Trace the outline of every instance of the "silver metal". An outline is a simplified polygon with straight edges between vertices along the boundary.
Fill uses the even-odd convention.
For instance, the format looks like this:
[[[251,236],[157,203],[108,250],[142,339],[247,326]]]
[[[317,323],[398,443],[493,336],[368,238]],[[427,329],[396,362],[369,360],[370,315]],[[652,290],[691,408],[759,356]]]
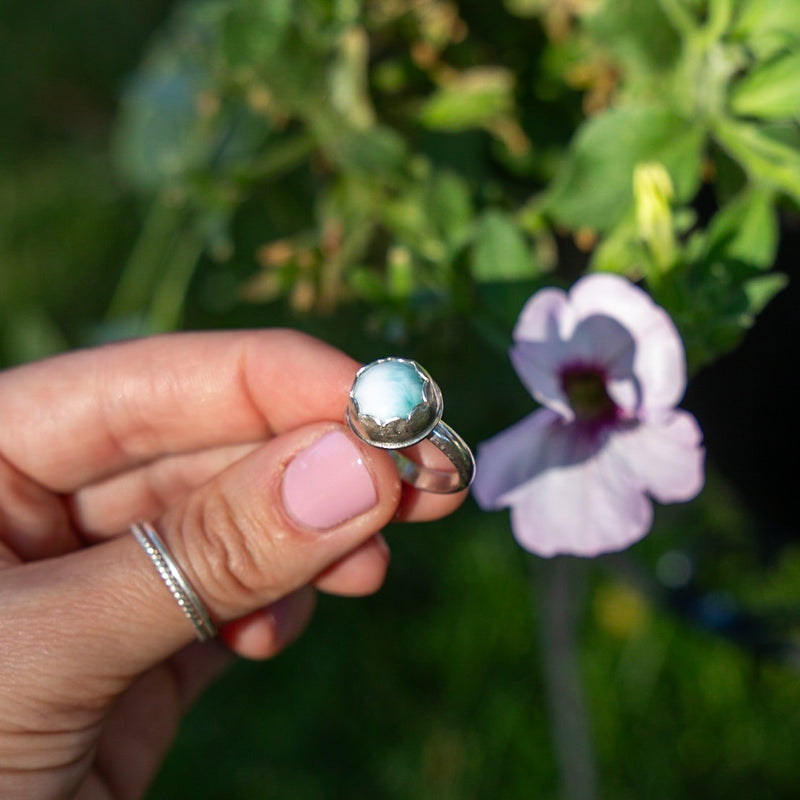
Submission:
[[[217,630],[204,605],[168,551],[164,543],[152,525],[144,520],[131,525],[131,531],[156,568],[162,580],[187,618],[194,626],[197,638],[202,642],[215,637]]]
[[[418,489],[435,493],[453,493],[467,488],[473,480],[475,472],[475,460],[470,448],[458,434],[442,420],[443,402],[441,391],[429,374],[416,361],[389,356],[367,364],[358,371],[351,390],[345,419],[355,435],[371,446],[388,450],[398,467],[401,479]],[[454,466],[455,471],[437,470],[417,464],[399,451],[425,440],[429,440],[444,453]],[[381,381],[385,387],[382,405],[374,400],[375,392],[381,388]],[[364,402],[365,385],[369,380],[370,386],[368,402]],[[396,391],[404,396],[397,402],[392,402]]]

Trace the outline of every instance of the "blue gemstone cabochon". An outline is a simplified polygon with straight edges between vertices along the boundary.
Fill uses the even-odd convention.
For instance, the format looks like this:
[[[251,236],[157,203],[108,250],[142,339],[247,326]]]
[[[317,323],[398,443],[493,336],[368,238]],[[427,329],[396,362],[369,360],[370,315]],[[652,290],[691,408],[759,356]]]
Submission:
[[[426,402],[423,391],[426,381],[412,363],[394,360],[388,360],[370,365],[358,378],[352,392],[359,414],[371,417],[382,424],[397,419],[408,418],[417,406]]]

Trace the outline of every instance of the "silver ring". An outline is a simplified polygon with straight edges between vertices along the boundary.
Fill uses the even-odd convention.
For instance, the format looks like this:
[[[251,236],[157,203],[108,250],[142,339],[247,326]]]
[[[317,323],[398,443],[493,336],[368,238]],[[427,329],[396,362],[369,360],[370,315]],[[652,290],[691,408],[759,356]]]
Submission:
[[[155,566],[162,580],[185,615],[194,626],[197,638],[202,642],[215,637],[217,630],[205,607],[185,576],[168,551],[163,541],[150,523],[143,521],[130,525],[132,532]]]
[[[362,367],[357,373],[350,393],[346,416],[347,423],[356,436],[371,446],[390,451],[398,467],[402,480],[421,490],[437,493],[450,493],[460,491],[469,486],[475,474],[475,460],[470,448],[458,434],[442,420],[443,400],[439,387],[427,372],[415,360],[393,357],[376,360]],[[440,471],[419,465],[398,451],[418,443],[427,438],[444,453],[454,466],[455,471]]]

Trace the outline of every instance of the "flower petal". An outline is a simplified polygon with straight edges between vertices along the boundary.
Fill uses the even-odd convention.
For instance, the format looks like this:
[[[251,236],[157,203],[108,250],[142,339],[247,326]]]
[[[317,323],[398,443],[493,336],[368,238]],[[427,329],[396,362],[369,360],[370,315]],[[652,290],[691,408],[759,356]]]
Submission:
[[[628,330],[635,343],[633,370],[641,385],[643,407],[648,408],[673,408],[682,398],[686,385],[686,370],[684,350],[678,331],[668,314],[653,302],[646,292],[622,277],[606,273],[588,275],[577,281],[569,292],[568,301],[573,313],[576,328],[584,320],[594,316],[612,317]],[[565,336],[572,332],[562,331]]]
[[[593,315],[582,320],[574,330],[571,337],[563,349],[569,351],[568,362],[569,367],[582,366],[597,369],[605,376],[607,392],[616,405],[632,416],[639,411],[642,401],[641,387],[635,371],[637,348],[635,340],[627,328],[610,315]]]
[[[513,341],[547,341],[560,339],[561,324],[561,318],[565,311],[567,304],[567,294],[562,290],[555,288],[546,288],[537,292],[528,300],[520,313],[513,332]]]
[[[616,431],[611,438],[609,447],[615,458],[629,475],[629,479],[661,503],[683,502],[691,499],[699,493],[704,483],[704,449],[702,445],[702,432],[695,418],[687,411],[677,410],[657,421],[648,421],[630,428]]]
[[[641,389],[638,381],[634,375],[621,377],[609,377],[606,382],[606,391],[611,399],[617,407],[624,410],[631,418],[638,412],[641,405]]]
[[[567,419],[571,419],[573,415],[561,385],[561,370],[565,357],[561,335],[562,318],[567,307],[567,295],[563,290],[551,288],[538,291],[524,306],[513,331],[515,345],[511,347],[510,357],[513,365],[523,384],[537,401],[554,409]]]
[[[576,363],[601,369],[616,376],[632,376],[636,351],[636,343],[630,331],[614,317],[612,312],[604,314],[595,314],[581,320],[573,330],[567,343],[571,359]]]
[[[546,442],[551,427],[559,417],[550,409],[540,409],[480,445],[477,451],[477,463],[476,476],[472,486],[473,495],[480,506],[485,509],[495,509],[507,505],[503,498],[510,492],[527,481],[545,466]]]
[[[511,515],[512,530],[520,546],[543,557],[565,554],[592,556],[621,550],[643,537],[649,530],[652,520],[652,504],[636,485],[626,480],[610,461],[608,448],[603,448],[588,459],[564,468],[541,471],[537,476],[515,492]]]
[[[574,419],[574,413],[563,390],[562,377],[563,366],[570,361],[569,351],[562,342],[555,340],[544,342],[519,342],[513,345],[510,351],[510,359],[522,383],[537,401],[557,412],[567,421]]]

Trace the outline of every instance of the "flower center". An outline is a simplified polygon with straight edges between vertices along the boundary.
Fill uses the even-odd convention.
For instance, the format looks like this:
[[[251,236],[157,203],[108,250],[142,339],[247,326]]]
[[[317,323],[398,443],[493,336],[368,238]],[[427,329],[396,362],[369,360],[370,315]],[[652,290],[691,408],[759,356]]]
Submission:
[[[607,392],[604,377],[599,370],[586,367],[574,367],[565,369],[562,375],[562,386],[577,420],[589,422],[600,422],[615,419],[617,412],[617,407]]]

